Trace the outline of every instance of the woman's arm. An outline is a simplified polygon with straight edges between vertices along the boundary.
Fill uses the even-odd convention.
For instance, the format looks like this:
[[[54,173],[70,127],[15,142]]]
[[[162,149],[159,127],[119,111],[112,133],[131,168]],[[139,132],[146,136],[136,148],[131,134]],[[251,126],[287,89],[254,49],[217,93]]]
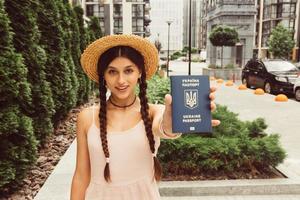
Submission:
[[[89,109],[84,109],[78,114],[77,119],[77,125],[76,129],[77,139],[77,148],[76,167],[72,182],[71,191],[71,200],[84,200],[85,198],[85,192],[89,184],[90,180],[90,165],[88,149],[87,140],[86,129],[87,125],[86,127],[87,122],[91,115],[90,114]]]
[[[165,139],[175,139],[180,137],[181,135],[181,133],[172,133],[172,121],[171,116],[172,114],[170,108],[167,106],[159,104],[155,105],[154,104],[150,104],[150,111],[153,119],[152,124],[152,128],[153,134]]]

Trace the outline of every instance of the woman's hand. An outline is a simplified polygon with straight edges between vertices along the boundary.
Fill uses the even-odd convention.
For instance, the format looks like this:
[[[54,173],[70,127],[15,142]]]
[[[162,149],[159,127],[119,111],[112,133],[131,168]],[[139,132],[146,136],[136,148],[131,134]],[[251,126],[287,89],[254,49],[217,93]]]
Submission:
[[[211,87],[210,89],[210,93],[209,97],[211,101],[211,110],[212,112],[216,110],[216,104],[213,102],[215,98],[214,92],[218,89],[215,87]],[[221,123],[220,120],[214,120],[213,118],[212,122],[212,126],[217,126]]]
[[[165,109],[163,115],[162,127],[163,129],[166,133],[172,133],[172,97],[170,94],[166,94],[165,97]],[[213,102],[215,98],[214,92],[216,91],[216,87],[211,87],[209,97],[211,101],[211,103],[210,108],[211,106],[211,111],[214,111],[216,108],[216,104]],[[217,126],[221,123],[220,122],[219,120],[214,120],[213,118],[212,122],[212,126]]]

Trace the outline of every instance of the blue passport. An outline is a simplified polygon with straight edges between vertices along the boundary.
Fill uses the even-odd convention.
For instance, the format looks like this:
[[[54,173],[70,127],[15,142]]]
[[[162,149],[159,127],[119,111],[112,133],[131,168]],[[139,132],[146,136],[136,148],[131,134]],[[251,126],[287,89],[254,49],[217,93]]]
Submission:
[[[212,133],[211,118],[210,100],[209,97],[210,91],[209,76],[199,75],[192,75],[187,76],[170,76],[171,82],[172,108],[172,133]]]

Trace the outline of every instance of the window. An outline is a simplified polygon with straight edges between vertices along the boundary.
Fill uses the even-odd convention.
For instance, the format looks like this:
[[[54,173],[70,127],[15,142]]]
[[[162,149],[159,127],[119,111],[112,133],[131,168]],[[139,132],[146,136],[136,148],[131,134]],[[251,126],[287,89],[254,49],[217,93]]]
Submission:
[[[133,4],[132,7],[132,16],[135,17],[143,17],[144,15],[144,5],[142,4]]]
[[[122,5],[120,4],[114,4],[113,9],[114,7],[114,12],[113,12],[115,17],[121,17],[122,15]]]
[[[86,10],[87,16],[93,16],[94,12],[94,5],[86,5]]]

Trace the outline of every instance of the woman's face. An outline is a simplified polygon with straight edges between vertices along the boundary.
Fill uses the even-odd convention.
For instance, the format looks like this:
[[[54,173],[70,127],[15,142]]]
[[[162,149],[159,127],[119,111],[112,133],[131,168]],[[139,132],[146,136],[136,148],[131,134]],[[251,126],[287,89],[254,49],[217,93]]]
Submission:
[[[141,74],[138,68],[132,61],[127,58],[123,57],[116,57],[108,66],[108,67],[104,73],[104,78],[106,82],[107,88],[110,89],[111,93],[116,97],[120,99],[125,99],[129,97],[134,93],[134,90],[138,80],[141,76]]]

